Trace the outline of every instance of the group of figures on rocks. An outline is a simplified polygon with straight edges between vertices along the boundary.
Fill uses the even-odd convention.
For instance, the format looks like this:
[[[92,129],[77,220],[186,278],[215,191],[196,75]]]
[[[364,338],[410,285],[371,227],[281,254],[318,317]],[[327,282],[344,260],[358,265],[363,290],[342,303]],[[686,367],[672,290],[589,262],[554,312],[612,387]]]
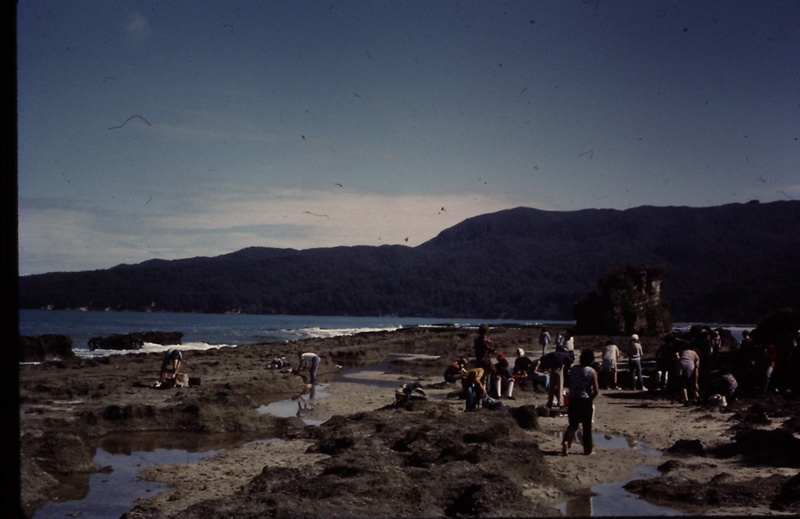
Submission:
[[[575,338],[570,328],[553,342],[547,329],[542,327],[538,337],[541,355],[532,359],[521,347],[516,350],[517,357],[512,364],[490,339],[488,326],[481,325],[474,340],[474,360],[462,357],[445,367],[444,380],[450,383],[460,381],[466,411],[475,411],[482,407],[492,409],[502,408],[501,399],[513,400],[514,385],[529,380],[536,391],[542,387],[547,394],[547,404],[540,407],[545,415],[567,412],[569,422],[563,441],[563,453],[567,454],[579,425],[583,431],[584,454],[592,454],[591,425],[595,409],[593,402],[600,390],[621,390],[620,384],[633,391],[655,391],[685,405],[714,405],[722,407],[740,397],[752,397],[767,393],[800,394],[800,331],[792,315],[779,314],[754,330],[742,330],[742,341],[736,341],[727,329],[696,325],[685,331],[673,330],[663,335],[661,344],[651,359],[646,357],[638,334],[631,334],[622,349],[609,337],[598,358],[592,347],[581,350],[576,363]],[[627,357],[627,370],[621,369],[623,357]],[[553,351],[547,351],[552,342],[555,347]]]

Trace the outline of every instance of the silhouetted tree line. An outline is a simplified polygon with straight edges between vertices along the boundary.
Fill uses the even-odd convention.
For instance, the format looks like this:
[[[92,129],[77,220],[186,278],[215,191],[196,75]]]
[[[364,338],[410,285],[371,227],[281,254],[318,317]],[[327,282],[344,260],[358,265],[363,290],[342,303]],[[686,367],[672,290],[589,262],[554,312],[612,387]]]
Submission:
[[[733,204],[711,208],[643,207],[626,210],[592,210],[557,212],[520,208],[470,218],[419,246],[341,247],[304,250],[251,248],[212,258],[154,260],[102,270],[72,273],[52,273],[20,277],[20,308],[76,308],[217,313],[229,312],[316,315],[381,315],[573,320],[573,305],[596,287],[599,279],[612,269],[634,262],[664,269],[662,296],[675,321],[756,322],[777,308],[800,305],[800,202]]]

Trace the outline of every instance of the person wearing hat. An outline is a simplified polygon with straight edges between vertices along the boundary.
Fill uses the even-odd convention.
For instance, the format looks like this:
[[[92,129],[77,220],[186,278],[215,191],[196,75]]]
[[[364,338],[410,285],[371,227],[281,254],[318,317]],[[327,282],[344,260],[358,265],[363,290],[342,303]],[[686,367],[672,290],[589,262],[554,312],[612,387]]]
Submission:
[[[646,390],[643,379],[642,366],[643,349],[638,334],[633,334],[630,339],[631,339],[630,345],[628,350],[629,364],[629,370],[631,377],[632,390]]]
[[[525,349],[519,348],[515,351],[517,356],[514,363],[513,372],[513,378],[516,380],[522,380],[527,379],[532,361],[525,353]]]

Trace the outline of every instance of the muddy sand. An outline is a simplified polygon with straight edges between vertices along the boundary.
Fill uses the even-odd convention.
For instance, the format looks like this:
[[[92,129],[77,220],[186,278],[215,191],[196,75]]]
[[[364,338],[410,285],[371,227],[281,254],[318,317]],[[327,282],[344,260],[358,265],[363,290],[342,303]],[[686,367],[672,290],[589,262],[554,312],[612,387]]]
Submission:
[[[474,330],[445,327],[364,333],[352,336],[186,352],[184,370],[199,386],[153,389],[160,358],[158,354],[136,354],[20,366],[21,498],[25,515],[66,493],[65,486],[88,485],[89,475],[101,469],[92,462],[96,447],[109,438],[151,432],[174,439],[190,436],[221,453],[191,464],[150,466],[140,471],[140,478],[167,483],[169,490],[138,501],[123,517],[464,517],[558,516],[557,505],[590,493],[593,485],[635,478],[639,465],[658,466],[656,477],[632,480],[625,488],[652,503],[692,515],[797,515],[800,511],[800,403],[789,396],[771,395],[731,401],[726,409],[679,405],[658,391],[607,390],[596,399],[595,436],[614,435],[646,448],[598,448],[595,455],[585,457],[576,443],[569,456],[561,456],[560,443],[567,416],[537,416],[547,397],[526,383],[517,386],[513,400],[501,399],[504,408],[465,412],[455,384],[442,383],[444,366],[459,356],[471,357]],[[322,355],[317,398],[312,398],[300,377],[265,367],[275,355],[292,359],[305,350]],[[538,328],[497,327],[489,334],[498,348],[512,358],[519,346],[536,357]],[[421,382],[427,397],[394,407],[396,387],[411,381]],[[259,411],[264,405],[291,399],[298,401],[298,416],[281,417]],[[607,337],[578,337],[575,346],[600,351]],[[661,340],[644,337],[645,355],[651,359]],[[273,442],[247,441],[279,437]]]

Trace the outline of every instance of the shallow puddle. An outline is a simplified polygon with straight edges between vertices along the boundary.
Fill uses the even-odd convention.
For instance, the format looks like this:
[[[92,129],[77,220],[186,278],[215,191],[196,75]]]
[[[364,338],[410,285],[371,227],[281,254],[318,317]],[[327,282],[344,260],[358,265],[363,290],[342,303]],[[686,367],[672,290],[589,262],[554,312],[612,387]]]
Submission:
[[[203,458],[217,454],[219,450],[192,453],[182,449],[166,449],[158,448],[152,451],[133,451],[122,454],[112,454],[98,447],[93,461],[98,465],[105,468],[102,472],[89,475],[88,483],[78,484],[76,488],[84,488],[85,497],[48,503],[33,514],[33,519],[43,519],[71,517],[79,517],[83,519],[105,519],[120,516],[131,509],[136,499],[168,489],[167,484],[138,480],[138,472],[145,467],[162,464],[187,464],[196,462]]]
[[[295,416],[299,418],[307,425],[320,425],[325,421],[315,417],[315,400],[329,397],[331,395],[326,390],[327,385],[323,384],[319,384],[304,393],[285,400],[278,401],[265,405],[260,406],[255,410],[259,414],[268,414],[279,417],[288,418]]]
[[[564,516],[573,517],[610,516],[665,516],[684,515],[683,513],[671,508],[654,505],[629,492],[623,488],[629,481],[653,477],[659,475],[656,466],[646,465],[640,465],[634,469],[635,476],[621,481],[592,486],[591,495],[575,497],[554,507]],[[643,450],[653,455],[662,456],[661,452],[641,444],[637,440],[595,431],[592,435],[596,450],[613,449],[630,449]],[[562,432],[553,432],[554,437],[561,438]],[[575,443],[580,445],[580,432]]]
[[[655,476],[659,473],[655,467],[645,465],[635,468],[636,476],[623,481],[599,485],[591,487],[592,495],[575,497],[555,507],[564,515],[571,517],[610,516],[634,516],[638,517],[647,516],[669,516],[684,515],[683,513],[671,508],[654,505],[625,490],[623,486],[633,479],[644,479]]]
[[[596,431],[592,431],[592,438],[596,449],[604,450],[613,449],[621,449],[642,450],[654,456],[662,456],[661,451],[650,448],[635,439]],[[579,428],[573,443],[574,453],[578,453],[582,452],[580,448],[582,436]],[[560,440],[563,435],[563,431],[553,431],[552,436]]]
[[[175,464],[180,465],[190,464],[219,453],[226,449],[252,443],[270,443],[283,441],[277,438],[263,439],[250,435],[228,434],[182,433],[143,432],[141,433],[112,434],[102,438],[92,460],[103,470],[91,475],[77,474],[63,484],[55,500],[48,503],[34,513],[32,519],[44,519],[72,517],[103,519],[120,516],[131,509],[137,499],[157,494],[168,489],[166,484],[137,479],[139,471],[149,466]]]

